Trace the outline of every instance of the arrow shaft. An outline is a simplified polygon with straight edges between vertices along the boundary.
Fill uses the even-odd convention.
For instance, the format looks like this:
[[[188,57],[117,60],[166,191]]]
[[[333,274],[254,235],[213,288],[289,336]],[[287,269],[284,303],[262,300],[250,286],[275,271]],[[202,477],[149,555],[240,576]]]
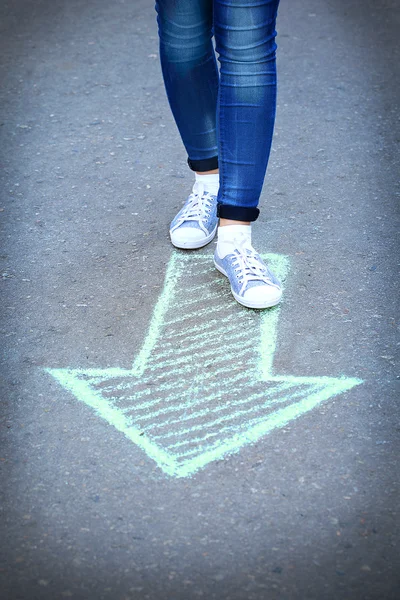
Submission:
[[[208,255],[196,254],[190,255],[174,252],[167,267],[164,286],[154,310],[152,319],[143,345],[132,367],[134,376],[141,377],[148,368],[153,377],[161,376],[167,370],[168,377],[201,374],[206,364],[212,359],[213,373],[218,372],[220,377],[231,375],[234,370],[246,366],[247,375],[252,368],[258,376],[267,377],[272,373],[272,363],[276,345],[279,307],[262,312],[243,309],[232,300],[227,280],[217,275]],[[286,258],[273,255],[280,277],[284,277],[287,269]]]

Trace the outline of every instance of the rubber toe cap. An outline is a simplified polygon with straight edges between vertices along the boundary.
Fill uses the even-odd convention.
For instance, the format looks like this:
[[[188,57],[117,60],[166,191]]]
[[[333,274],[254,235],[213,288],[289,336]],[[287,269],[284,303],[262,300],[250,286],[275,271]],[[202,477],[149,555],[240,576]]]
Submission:
[[[257,308],[264,308],[278,304],[280,300],[282,295],[282,290],[274,286],[268,285],[258,285],[252,287],[245,292],[242,299],[252,307]]]
[[[177,229],[171,232],[170,233],[171,240],[174,245],[180,248],[191,247],[195,244],[202,242],[207,238],[205,234],[202,230],[192,227],[188,227],[182,226]]]

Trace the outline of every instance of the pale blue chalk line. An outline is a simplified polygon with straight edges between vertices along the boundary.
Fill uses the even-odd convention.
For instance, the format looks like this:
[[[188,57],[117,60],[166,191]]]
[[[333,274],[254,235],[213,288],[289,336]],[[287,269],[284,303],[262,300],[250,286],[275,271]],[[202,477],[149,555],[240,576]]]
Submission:
[[[202,448],[201,443],[210,438],[215,437],[220,435],[219,429],[218,431],[194,438],[187,439],[170,445],[166,446],[168,452],[172,451],[173,456],[176,458],[180,458],[181,454],[174,453],[174,449],[180,447],[187,445],[192,445],[196,443],[197,451]],[[182,455],[183,456],[184,452]]]
[[[289,260],[287,256],[268,253],[262,253],[261,255],[264,261],[269,264],[269,265],[276,275],[281,281],[283,288],[286,277],[289,270]]]
[[[199,370],[192,374],[192,377],[196,377],[203,374],[203,381],[207,379],[207,386],[210,380],[217,379],[225,374],[226,374],[226,365],[224,365],[220,368],[213,367],[211,372],[207,367],[207,365],[203,371]],[[243,365],[237,365],[239,366],[231,365],[231,374],[237,372],[243,376],[244,376],[251,372],[249,368],[245,374],[243,370]],[[171,384],[167,383],[163,384],[160,384],[158,388],[160,391],[164,391],[164,389],[168,389]],[[178,375],[182,370],[178,369],[172,373]],[[154,378],[149,378],[145,381],[154,381]],[[256,371],[255,376],[258,375]]]
[[[109,378],[132,377],[132,371],[122,368],[113,368],[101,369],[95,368],[79,369],[71,369],[67,368],[65,369],[54,369],[57,371],[63,371],[71,373],[75,373],[77,372],[81,374],[81,376],[88,376],[92,378],[98,378],[100,382],[104,378],[104,374],[107,373],[107,377]],[[44,369],[47,371],[50,369]]]
[[[170,455],[141,435],[141,431],[132,427],[130,421],[115,408],[109,407],[100,394],[98,394],[83,381],[76,378],[72,379],[66,376],[65,370],[49,369],[45,369],[49,372],[68,390],[78,398],[84,398],[84,402],[95,410],[96,413],[114,426],[118,430],[124,433],[129,439],[140,447],[154,460],[165,469],[168,473],[173,474],[176,468],[176,464],[174,460]]]
[[[127,420],[121,420],[119,413],[114,409],[109,409],[113,413],[109,415],[96,404],[104,402],[100,394],[96,395],[86,382],[78,381],[76,377],[72,379],[66,375],[67,370],[48,369],[62,384],[79,398],[85,398],[85,402],[94,408],[104,418],[118,429],[124,432],[126,436],[144,449],[168,475],[179,477],[185,477],[195,472],[209,462],[220,458],[245,444],[257,441],[261,437],[276,427],[286,425],[288,421],[313,408],[317,403],[362,382],[358,380],[336,380],[323,377],[324,383],[335,381],[334,390],[330,389],[322,393],[314,394],[294,407],[288,407],[269,416],[265,422],[252,429],[239,437],[235,437],[231,440],[222,442],[213,450],[206,453],[179,466],[174,459],[151,442],[145,439],[138,430],[127,426]],[[295,377],[285,378],[274,377],[273,379],[281,382],[284,378],[294,383]],[[302,383],[311,382],[312,377],[299,378]],[[92,374],[97,370],[92,369]]]
[[[134,383],[128,383],[124,389],[128,389],[130,393],[124,394],[119,394],[109,398],[115,401],[121,403],[125,401],[143,397],[158,394],[156,398],[134,405],[136,406],[125,409],[127,410],[144,410],[160,403],[166,403],[174,399],[177,395],[185,391],[188,385],[188,381],[179,381],[158,386],[153,386],[134,391],[133,386],[138,385],[134,379]],[[235,376],[231,376],[228,380],[207,381],[207,389],[212,389],[218,387],[225,391],[233,383],[243,379],[243,372],[239,372]],[[197,373],[191,381],[196,384],[204,383],[205,378],[203,373]],[[162,395],[165,391],[168,395]],[[101,392],[104,392],[104,388],[102,388]],[[171,389],[172,393],[168,394]],[[142,386],[144,382],[140,382]]]
[[[259,357],[260,373],[261,379],[265,380],[273,374],[273,360],[277,343],[277,328],[280,309],[278,306],[269,311],[264,311],[261,317],[261,322],[259,338]],[[287,257],[281,256],[279,265],[276,270],[277,278],[284,279],[289,269],[289,262]],[[269,261],[268,255],[263,259]]]
[[[184,318],[181,315],[171,320],[165,322],[165,326],[168,327],[173,324],[182,322],[186,320],[197,319],[201,317],[207,316],[210,312],[214,313],[224,311],[226,311],[226,307],[222,305],[221,306],[213,307],[210,311],[210,307],[206,307],[197,311],[193,311],[192,313],[185,314]]]
[[[194,372],[200,370],[201,366],[196,366],[196,361],[191,362],[191,363],[168,370],[168,376],[177,376],[177,377]],[[221,356],[218,357],[218,361],[222,363],[226,362],[232,359],[236,359],[236,363],[239,364],[238,358],[239,354],[233,350],[229,352],[226,352]],[[227,368],[226,366],[218,370],[218,374],[227,374]],[[160,367],[164,368],[166,363],[157,363],[156,368]],[[164,378],[165,375],[154,376],[155,380],[157,377]],[[230,370],[234,372],[235,366],[231,366]],[[215,375],[216,373],[215,369],[213,375]]]
[[[170,298],[173,294],[176,284],[183,270],[183,262],[179,263],[177,260],[177,254],[174,253],[171,257],[167,268],[163,290],[155,306],[149,329],[142,347],[132,366],[132,373],[139,377],[144,373],[148,359],[159,337],[162,324],[169,306],[169,302]]]
[[[215,288],[216,280],[198,285],[196,292],[204,291],[203,297],[196,298],[178,295],[178,283],[185,274],[184,289],[188,288],[198,275],[210,274],[214,271],[208,255],[188,255],[174,252],[167,268],[164,287],[156,304],[146,337],[131,370],[119,369],[47,369],[58,381],[139,446],[169,475],[180,477],[190,475],[209,462],[237,450],[245,444],[254,442],[262,435],[276,427],[283,425],[276,422],[276,414],[284,425],[286,419],[295,418],[313,407],[311,400],[318,403],[359,384],[361,380],[345,378],[285,377],[272,376],[272,361],[277,342],[276,332],[279,307],[260,313],[261,336],[254,336],[255,312],[239,308],[231,298],[232,305],[227,304],[230,297],[229,284],[225,279],[218,280],[218,290],[210,292],[210,282]],[[225,415],[206,424],[158,436],[163,439],[185,435],[189,431],[192,440],[181,441],[182,445],[193,445],[195,439],[192,434],[200,427],[206,435],[198,448],[186,451],[178,460],[144,434],[144,429],[133,425],[132,417],[135,407],[117,408],[125,401],[134,401],[140,397],[155,395],[166,392],[168,397],[151,399],[153,415],[145,414],[138,417],[139,423],[168,415],[174,416],[180,408],[184,411],[181,419],[171,418],[163,424],[155,423],[147,428],[152,430],[192,421],[229,410],[229,402],[242,406],[256,400],[257,406]],[[177,366],[177,360],[170,362],[172,369],[161,373],[166,361],[157,360],[163,352],[165,360],[172,356],[172,339],[191,335],[192,352],[197,354],[191,365]],[[296,402],[296,409],[290,406],[249,422],[222,426],[218,432],[210,432],[210,428],[220,425],[219,420],[224,419],[223,423],[243,418],[243,413],[254,413],[278,403],[289,402],[306,393],[307,399]],[[237,385],[236,395],[252,387],[250,380],[265,380],[277,384],[270,393],[262,392],[251,395],[244,400],[225,400],[227,391],[222,381],[231,387],[244,377],[247,381]],[[240,368],[238,352],[243,351],[242,336],[235,334],[233,324],[249,334],[250,339],[254,337],[254,352],[245,349],[244,356],[255,355],[251,360],[252,368],[244,373]],[[288,266],[287,258],[274,255],[262,255],[282,281]],[[201,382],[197,378],[202,371],[198,363],[211,361],[214,367],[211,373],[203,368],[206,379]],[[217,403],[221,397],[222,403],[209,410],[201,409],[189,415],[188,411],[207,402]],[[213,302],[212,306],[188,312],[189,307],[206,300]],[[275,393],[282,394],[289,386],[297,387],[294,393],[268,400]],[[221,347],[211,352],[212,336],[221,339]],[[176,352],[182,356],[191,352],[189,346],[178,347]],[[207,444],[206,452],[202,450],[201,444],[219,435],[219,440]],[[224,310],[232,313],[215,319],[209,316]],[[191,383],[180,391],[179,382],[186,378]],[[229,355],[225,349],[237,346],[239,350]],[[210,265],[206,270],[200,266],[202,259]],[[175,321],[168,320],[170,311],[176,314]],[[190,318],[197,324],[190,326],[184,325]],[[306,383],[312,390],[299,390]],[[157,384],[146,389],[146,381]],[[229,434],[229,439],[221,439],[223,433]],[[204,396],[204,384],[210,393]],[[105,383],[109,379],[116,380],[111,384]],[[263,403],[257,403],[261,398],[266,399]],[[115,391],[125,392],[116,396]],[[100,386],[98,390],[93,389],[94,385]],[[226,363],[231,360],[228,370]],[[135,389],[139,384],[143,389]],[[147,368],[148,375],[143,377]],[[186,398],[182,403],[179,398]]]
[[[278,410],[271,414],[262,422],[249,429],[244,432],[235,435],[215,446],[212,450],[208,450],[190,460],[188,460],[176,468],[175,473],[175,477],[187,477],[202,468],[209,463],[222,458],[234,452],[239,448],[245,445],[254,443],[275,429],[285,427],[290,422],[296,419],[300,416],[311,410],[325,400],[331,397],[331,393],[327,391],[322,395],[318,392],[293,405]]]
[[[202,331],[207,331],[217,325],[219,326],[228,323],[232,323],[232,315],[230,314],[225,317],[220,317],[217,319],[208,319],[200,324],[199,325],[189,326],[182,329],[176,330],[168,331],[168,339],[174,339],[180,337],[184,337],[189,334],[198,333],[199,331],[199,335],[196,335],[196,338],[200,337]],[[227,329],[228,332],[235,328],[233,324],[230,329]]]
[[[205,446],[210,449],[219,445],[220,441],[204,444],[205,442],[213,437],[219,436],[222,434],[236,435],[236,434],[253,427],[265,421],[265,420],[270,415],[262,415],[249,419],[246,423],[241,422],[229,425],[225,425],[216,431],[208,433],[201,438],[197,444],[196,448],[189,449],[181,453],[172,453],[175,457],[180,459],[203,451]],[[311,390],[302,390],[302,392],[296,392],[289,400],[289,397],[280,398],[269,402],[269,407],[291,401],[294,399],[298,402],[307,394],[309,394]],[[167,451],[171,451],[172,445],[165,446]],[[187,445],[189,445],[191,441],[187,440]],[[318,391],[318,386],[315,387]]]
[[[181,309],[187,309],[187,307],[196,303],[204,302],[208,300],[214,300],[219,299],[225,294],[220,292],[218,295],[214,290],[212,292],[208,292],[205,294],[203,293],[200,298],[199,296],[192,298],[185,298],[185,299],[180,306]],[[190,290],[191,295],[193,291],[194,290]],[[204,283],[203,286],[204,288]]]
[[[213,346],[215,352],[215,346],[219,349],[221,345],[221,338],[213,331],[207,333],[199,334],[190,338],[190,342],[195,342],[196,351],[205,347]],[[177,356],[177,357],[189,352],[193,353],[193,344],[190,345],[182,346],[176,349],[172,347],[167,350],[163,350],[157,353],[158,359],[154,358],[148,359],[158,364],[158,360],[164,359],[173,355]],[[231,328],[229,339],[231,343],[247,337],[246,330],[241,329],[237,330],[237,326]],[[223,329],[222,333],[224,334],[229,332],[227,330]],[[236,333],[232,332],[236,331]]]
[[[226,283],[221,279],[213,279],[212,284],[214,286],[219,288],[221,289],[215,290],[211,293],[216,294],[218,294],[218,298],[219,298],[223,295],[229,297],[229,292],[226,288]],[[204,288],[204,282],[202,282],[202,283],[198,285],[194,285],[190,287],[190,294],[192,294]],[[213,268],[210,268],[210,275],[213,271]]]
[[[223,348],[221,348],[221,353],[216,355],[216,351],[214,347],[205,349],[201,352],[197,352],[193,355],[193,348],[191,354],[187,348],[185,355],[179,355],[174,359],[165,360],[165,361],[160,360],[155,363],[155,368],[158,369],[163,370],[169,367],[175,366],[180,369],[182,368],[182,372],[188,369],[191,371],[193,370],[193,363],[198,365],[199,361],[208,357],[214,357],[223,361],[230,357],[240,358],[242,356],[248,353],[249,349],[254,345],[254,341],[248,338],[246,342],[241,342],[240,349],[234,347],[232,351],[223,353]],[[230,370],[230,364],[227,368],[228,373]],[[188,353],[190,361],[188,364]],[[182,364],[182,367],[178,366]]]
[[[190,415],[180,417],[179,419],[166,421],[148,426],[148,430],[166,426],[170,426],[188,420],[193,420],[200,417],[225,411],[243,405],[250,403],[258,399],[267,397],[275,393],[284,391],[293,387],[293,383],[282,384],[278,389],[277,387],[261,391],[246,397],[244,400],[234,400],[230,399],[219,405],[214,407],[205,409],[196,413],[190,413]],[[224,390],[216,394],[210,394],[195,401],[189,400],[186,402],[168,407],[144,416],[139,417],[140,423],[155,417],[165,414],[182,411],[204,404],[206,404],[214,400],[218,400],[226,395],[226,391]],[[263,405],[259,405],[253,408],[261,409]],[[205,423],[203,427],[208,427],[210,423]]]
[[[319,383],[325,386],[329,386],[333,389],[337,389],[334,395],[336,395],[363,383],[363,380],[356,378],[351,378],[343,376],[339,377],[321,376],[316,377],[314,376],[303,376],[273,375],[262,381],[273,382],[280,382],[284,381],[291,382],[296,385]]]
[[[218,390],[202,398],[195,402],[191,399],[186,402],[179,405],[181,408],[186,408],[205,401],[209,401],[213,398],[218,399],[223,395],[225,395],[227,390],[231,387],[232,383],[235,383],[243,379],[243,372],[225,381],[213,381],[208,383],[207,388],[208,392],[214,388],[218,388]],[[135,416],[138,411],[146,410],[154,407],[160,404],[166,405],[175,400],[182,393],[180,389],[176,389],[176,385],[171,384],[167,387],[174,390],[174,392],[166,396],[160,396],[155,399],[136,405],[125,408],[119,408],[125,413],[135,411]],[[204,378],[199,376],[196,382],[193,382],[199,386],[202,382],[204,385]],[[170,410],[176,410],[174,405],[164,409],[166,412]],[[124,400],[132,399],[132,395],[124,397]],[[120,399],[119,397],[114,400],[120,404]],[[138,394],[136,392],[133,397],[136,398]],[[183,391],[184,393],[187,391],[185,387]]]
[[[258,347],[260,377],[262,380],[266,380],[272,375],[273,369],[273,362],[277,341],[277,328],[279,315],[279,311],[276,308],[267,315],[262,315],[261,322],[260,341]]]
[[[194,275],[198,276],[201,275],[210,274],[212,272],[210,268],[211,267],[207,267],[207,268],[200,270],[195,269]],[[208,262],[210,262],[209,259]]]
[[[244,416],[268,408],[271,404],[271,400],[267,401],[244,410],[239,410],[213,420],[181,430],[176,430],[165,434],[153,435],[151,436],[153,440],[160,439],[164,440],[170,437],[175,437],[178,435],[189,434],[191,432],[213,427],[222,423],[235,419],[239,416]],[[193,414],[194,415],[183,416],[179,419],[165,421],[161,423],[157,423],[143,428],[144,432],[153,431],[157,429],[196,419],[197,418],[206,416],[217,411],[207,409]],[[250,395],[245,403],[257,400],[263,397],[268,397],[268,392],[258,392],[255,394]],[[299,395],[303,395],[306,391],[299,389],[284,401],[295,398]],[[278,388],[273,388],[273,392],[278,393],[282,391],[279,386]]]
[[[224,349],[221,346],[221,341],[220,337],[211,338],[206,337],[203,342],[199,342],[195,344],[196,349],[194,354],[194,346],[187,346],[179,348],[175,353],[174,359],[170,358],[173,353],[171,350],[169,353],[161,352],[158,360],[152,358],[149,362],[154,364],[154,368],[158,368],[163,369],[171,365],[176,365],[188,359],[200,359],[210,355],[214,355],[216,359],[223,354]],[[235,334],[233,332],[230,338],[230,342],[236,342],[247,338],[247,343],[254,344],[253,340],[248,340],[248,337],[241,331]]]
[[[320,404],[319,393],[311,395],[294,406],[289,406],[276,411],[270,415],[257,425],[243,432],[234,435],[221,443],[214,444],[213,448],[204,451],[193,459],[187,460],[178,466],[175,471],[175,477],[187,477],[202,468],[209,463],[222,458],[237,451],[237,449],[249,444],[253,444],[266,435],[275,429],[285,427],[289,423],[314,408]],[[327,398],[331,397],[328,391]]]
[[[184,403],[168,405],[156,411],[142,415],[137,416],[141,423],[146,420],[158,417],[162,415],[182,411],[202,405],[226,397],[227,385],[224,389],[219,389],[215,392],[204,395],[204,393],[195,400],[191,398]],[[224,410],[242,403],[246,403],[250,400],[228,400],[224,404],[220,404],[216,407],[212,408],[212,413]],[[134,411],[136,419],[136,407],[132,408],[125,409],[123,414]],[[155,403],[156,405],[163,404],[168,404],[168,401],[159,400]],[[293,387],[293,384],[285,384],[281,389]],[[194,390],[196,394],[203,389],[198,386]],[[180,396],[176,394],[170,399],[175,400]],[[270,393],[268,391],[262,393],[264,397]]]
[[[226,364],[222,367],[217,369],[218,368],[213,368],[212,373],[206,368],[205,371],[206,371],[207,379],[210,378],[216,378],[222,375],[226,374]],[[183,369],[176,369],[168,372],[168,375],[174,375],[178,376],[186,373]],[[242,370],[242,366],[238,366],[232,366],[231,371],[234,372],[235,370],[243,372]],[[160,385],[160,390],[163,389]],[[161,377],[163,376],[158,376]]]
[[[217,431],[206,434],[203,438],[197,438],[197,447],[189,449],[186,451],[177,453],[175,452],[172,453],[177,460],[185,459],[192,455],[211,450],[219,447],[220,441],[213,442],[205,444],[203,443],[214,437],[229,434],[229,437],[238,435],[265,422],[266,416],[258,416],[244,423],[242,422],[230,425],[225,425]],[[295,397],[297,398],[297,402],[302,402],[301,398],[305,396],[309,397],[310,391],[312,394],[312,390],[302,390],[302,392],[296,392]],[[283,403],[293,399],[294,398],[284,397],[270,402],[270,405],[283,404]],[[319,386],[315,386],[317,395],[320,391]],[[166,446],[167,450],[171,452],[172,446]],[[271,413],[267,417],[267,420],[270,415],[275,413]],[[188,440],[187,442],[188,446],[190,443]]]

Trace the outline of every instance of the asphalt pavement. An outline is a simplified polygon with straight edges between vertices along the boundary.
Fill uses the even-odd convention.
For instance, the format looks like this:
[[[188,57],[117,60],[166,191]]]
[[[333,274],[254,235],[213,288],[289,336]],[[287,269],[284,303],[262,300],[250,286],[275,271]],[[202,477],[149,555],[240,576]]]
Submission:
[[[285,283],[282,306],[261,312],[244,309],[233,301],[226,280],[212,267],[213,244],[191,254],[172,249],[167,227],[191,189],[193,177],[167,103],[161,75],[154,4],[145,0],[5,0],[0,6],[1,306],[1,454],[0,594],[6,600],[194,600],[393,600],[399,598],[399,373],[398,369],[399,329],[399,51],[400,8],[397,1],[282,0],[278,20],[278,109],[273,149],[260,203],[261,215],[253,229],[254,246],[273,264]]]

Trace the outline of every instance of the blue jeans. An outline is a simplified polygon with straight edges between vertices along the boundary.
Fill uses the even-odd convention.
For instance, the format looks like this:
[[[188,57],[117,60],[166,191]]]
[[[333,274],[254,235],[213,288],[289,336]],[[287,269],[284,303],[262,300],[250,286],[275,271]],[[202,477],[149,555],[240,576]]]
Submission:
[[[192,170],[200,172],[220,168],[220,188],[218,196],[218,216],[228,219],[250,221],[256,220],[259,213],[258,205],[270,153],[276,109],[276,61],[275,24],[279,0],[156,0],[161,66],[168,100],[188,156],[188,164]],[[219,73],[212,41],[213,35],[220,65]]]

